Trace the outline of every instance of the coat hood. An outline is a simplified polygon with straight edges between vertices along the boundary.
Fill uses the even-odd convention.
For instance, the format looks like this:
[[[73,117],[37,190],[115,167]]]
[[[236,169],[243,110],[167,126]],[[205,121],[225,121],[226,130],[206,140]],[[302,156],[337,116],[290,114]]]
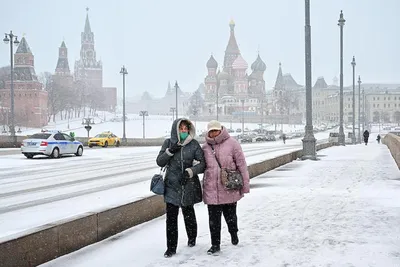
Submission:
[[[229,138],[230,138],[230,136],[228,132],[224,126],[222,126],[222,128],[221,132],[218,136],[214,138],[210,138],[207,133],[206,139],[206,143],[214,145],[215,144],[219,144],[223,142]]]
[[[181,141],[179,135],[179,126],[182,121],[184,121],[188,123],[189,125],[189,136],[187,137],[182,145],[186,145],[188,143],[193,139],[194,139],[196,131],[195,128],[194,124],[188,119],[184,118],[177,118],[173,123],[171,129],[171,137],[170,139],[172,144],[174,144]]]

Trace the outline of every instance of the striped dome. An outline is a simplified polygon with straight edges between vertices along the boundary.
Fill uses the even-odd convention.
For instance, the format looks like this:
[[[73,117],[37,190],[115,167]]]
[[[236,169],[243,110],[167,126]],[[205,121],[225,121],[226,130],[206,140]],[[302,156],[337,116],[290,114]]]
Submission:
[[[248,64],[247,63],[240,54],[239,56],[238,54],[238,56],[234,62],[233,61],[232,68],[235,69],[246,69],[248,68]]]

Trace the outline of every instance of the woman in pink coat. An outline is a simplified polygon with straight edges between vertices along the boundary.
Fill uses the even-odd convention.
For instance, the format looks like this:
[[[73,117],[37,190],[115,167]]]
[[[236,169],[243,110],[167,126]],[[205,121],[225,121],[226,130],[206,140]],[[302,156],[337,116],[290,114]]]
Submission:
[[[231,241],[233,245],[237,245],[239,241],[237,233],[238,231],[236,207],[237,201],[241,199],[245,193],[249,193],[250,188],[249,181],[249,176],[245,159],[244,154],[238,141],[230,136],[225,127],[221,126],[220,122],[213,120],[208,123],[206,141],[203,147],[206,165],[203,181],[203,202],[208,205],[209,221],[209,225],[211,236],[211,247],[206,253],[213,254],[220,251],[221,229],[221,214],[224,215],[231,237]],[[236,170],[240,172],[243,178],[243,187],[239,190],[227,190],[222,183],[220,175],[220,169],[217,158],[222,168],[230,170]]]

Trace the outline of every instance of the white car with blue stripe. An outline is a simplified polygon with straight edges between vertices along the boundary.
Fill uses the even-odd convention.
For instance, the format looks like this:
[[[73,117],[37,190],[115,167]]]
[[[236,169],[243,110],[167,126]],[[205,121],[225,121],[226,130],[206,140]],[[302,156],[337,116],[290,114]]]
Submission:
[[[72,137],[68,134],[57,131],[43,131],[43,132],[34,134],[27,139],[23,140],[21,144],[21,151],[26,157],[30,159],[37,155],[44,155],[48,156],[52,158],[58,158],[62,155],[69,154],[74,154],[77,156],[82,156],[83,152],[83,144]]]

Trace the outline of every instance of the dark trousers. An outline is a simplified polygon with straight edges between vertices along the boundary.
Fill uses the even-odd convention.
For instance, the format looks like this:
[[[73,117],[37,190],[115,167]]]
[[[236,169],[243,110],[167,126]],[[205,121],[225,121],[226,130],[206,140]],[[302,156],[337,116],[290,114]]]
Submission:
[[[178,221],[179,207],[169,203],[166,203],[166,228],[167,244],[167,248],[171,250],[176,251],[178,240]],[[195,239],[197,236],[197,224],[196,217],[193,205],[190,206],[182,207],[181,206],[185,224],[188,239]]]
[[[235,203],[216,205],[208,205],[209,222],[209,226],[211,235],[211,245],[220,245],[221,237],[221,214],[223,214],[228,227],[228,231],[232,234],[238,232],[237,215],[236,211],[237,203]]]

